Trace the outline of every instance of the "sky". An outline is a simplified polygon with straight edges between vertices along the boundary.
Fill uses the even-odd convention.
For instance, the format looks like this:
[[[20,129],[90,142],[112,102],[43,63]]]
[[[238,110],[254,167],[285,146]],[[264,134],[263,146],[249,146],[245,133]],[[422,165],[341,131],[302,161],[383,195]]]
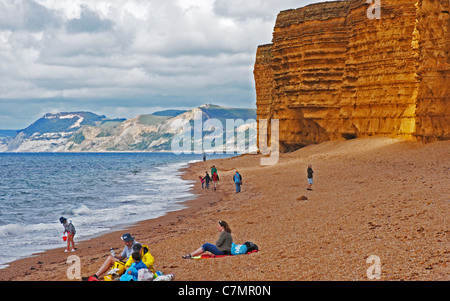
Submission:
[[[301,7],[319,1],[311,0],[0,0],[0,129],[23,129],[47,113],[88,111],[111,118],[129,118],[166,109],[189,109],[208,103],[231,107],[257,108],[253,72],[257,46],[270,43],[277,15],[282,10]]]

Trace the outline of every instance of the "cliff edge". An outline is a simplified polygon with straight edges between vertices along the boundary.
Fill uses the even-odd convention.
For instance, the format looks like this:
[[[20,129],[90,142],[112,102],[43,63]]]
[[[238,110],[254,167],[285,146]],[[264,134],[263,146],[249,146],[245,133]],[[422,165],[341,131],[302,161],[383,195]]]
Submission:
[[[257,119],[278,119],[280,123],[280,148],[285,151],[294,150],[306,145],[331,140],[383,135],[411,137],[426,142],[450,139],[450,6],[448,0],[381,0],[380,14],[375,18],[371,18],[372,5],[363,0],[351,0],[313,4],[300,8],[279,12],[274,30],[272,43],[258,47],[254,71],[257,100]]]

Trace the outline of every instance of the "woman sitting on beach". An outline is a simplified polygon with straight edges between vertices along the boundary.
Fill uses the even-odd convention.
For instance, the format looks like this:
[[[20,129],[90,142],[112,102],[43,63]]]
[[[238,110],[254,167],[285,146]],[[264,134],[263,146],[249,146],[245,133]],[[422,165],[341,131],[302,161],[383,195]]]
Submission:
[[[218,221],[218,231],[221,232],[219,237],[215,244],[206,243],[192,253],[182,256],[185,259],[189,259],[196,256],[200,255],[207,251],[215,255],[224,255],[231,254],[231,248],[233,240],[231,234],[231,229],[228,224],[224,221]]]

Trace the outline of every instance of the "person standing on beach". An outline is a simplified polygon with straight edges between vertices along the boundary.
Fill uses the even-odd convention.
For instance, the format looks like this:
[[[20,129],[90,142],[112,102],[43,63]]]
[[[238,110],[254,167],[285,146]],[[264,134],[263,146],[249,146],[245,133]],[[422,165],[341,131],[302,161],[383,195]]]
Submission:
[[[200,181],[202,186],[202,189],[204,189],[205,183],[204,184],[205,181],[203,177],[199,176]]]
[[[211,175],[214,186],[214,190],[216,190],[217,186],[217,183],[215,182],[219,181],[219,177],[217,173],[217,169],[214,164],[211,168]]]
[[[307,170],[308,185],[307,190],[312,190],[313,179],[313,175],[314,171],[313,172],[312,166],[313,165],[309,164]]]
[[[70,248],[70,245],[72,245],[72,247],[71,251],[74,252],[75,250],[74,237],[76,233],[75,227],[74,226],[71,221],[69,223],[66,218],[62,217],[59,219],[61,223],[64,227],[64,231],[63,234],[67,233],[67,248],[65,251],[65,252],[69,252]]]
[[[236,189],[236,193],[242,192],[241,191],[242,177],[237,170],[235,174],[233,177],[233,181],[235,184]]]
[[[224,221],[219,221],[217,226],[220,233],[219,237],[215,244],[207,243],[204,244],[199,248],[193,252],[181,257],[185,259],[190,259],[193,257],[198,256],[202,254],[207,251],[215,255],[226,255],[231,254],[231,248],[233,241],[231,234],[231,229],[228,224]]]
[[[218,188],[217,185],[218,180],[219,182],[219,177],[217,173],[218,172],[214,172],[212,175],[212,179],[214,186],[214,190],[216,190]]]
[[[133,252],[133,248],[135,244],[139,244],[136,242],[134,237],[132,237],[130,233],[124,233],[121,238],[124,242],[125,246],[121,255],[117,256],[114,254],[109,255],[108,257],[103,264],[95,274],[87,279],[89,281],[98,281],[99,277],[109,270],[117,261],[125,264],[125,263],[131,255]]]
[[[211,180],[211,179],[207,171],[206,170],[206,174],[204,178],[203,179],[205,182],[205,188],[208,189],[209,189],[209,184]]]

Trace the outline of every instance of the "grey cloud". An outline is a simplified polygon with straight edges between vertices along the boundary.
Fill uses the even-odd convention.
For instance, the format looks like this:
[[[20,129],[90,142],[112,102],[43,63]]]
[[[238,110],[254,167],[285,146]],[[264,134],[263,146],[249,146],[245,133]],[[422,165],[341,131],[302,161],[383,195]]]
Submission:
[[[72,19],[67,22],[66,26],[68,33],[92,32],[97,32],[110,31],[114,25],[113,21],[106,19],[101,19],[99,15],[95,12],[90,10],[87,6],[83,5],[81,7],[80,19]]]
[[[0,3],[1,18],[0,19],[0,29],[7,30],[24,30],[32,32],[38,32],[50,27],[60,26],[61,20],[54,11],[50,10],[43,6],[31,0],[16,1],[10,0],[2,0]]]

